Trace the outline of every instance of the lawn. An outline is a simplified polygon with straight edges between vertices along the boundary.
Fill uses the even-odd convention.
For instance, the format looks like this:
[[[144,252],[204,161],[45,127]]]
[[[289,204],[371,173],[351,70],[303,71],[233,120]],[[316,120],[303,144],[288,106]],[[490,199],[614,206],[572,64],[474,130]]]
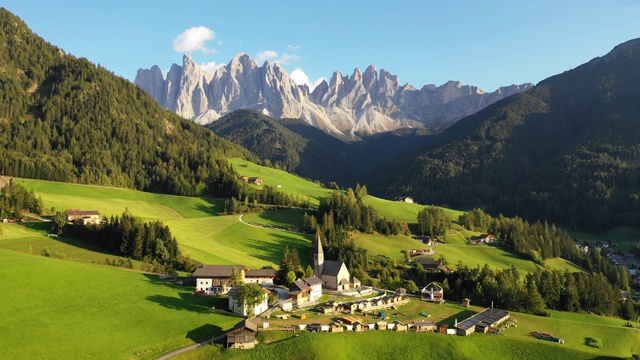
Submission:
[[[240,159],[228,159],[239,174],[251,177],[261,177],[263,180],[263,185],[267,185],[275,187],[280,191],[299,197],[303,199],[308,199],[312,205],[318,205],[321,198],[331,197],[333,190],[324,188],[319,184],[309,181],[297,176],[284,171],[262,166]]]
[[[404,260],[404,250],[423,248],[427,247],[421,242],[406,236],[400,235],[395,235],[387,236],[356,233],[352,237],[357,245],[367,249],[370,256],[381,255],[388,257],[392,259],[400,260]]]
[[[159,282],[156,276],[96,265],[65,261],[0,249],[3,304],[0,308],[0,359],[40,359],[49,358],[72,359],[151,359],[181,347],[204,340],[229,328],[239,321],[237,317],[211,312],[211,305],[223,306],[210,297],[192,297],[190,288]]]

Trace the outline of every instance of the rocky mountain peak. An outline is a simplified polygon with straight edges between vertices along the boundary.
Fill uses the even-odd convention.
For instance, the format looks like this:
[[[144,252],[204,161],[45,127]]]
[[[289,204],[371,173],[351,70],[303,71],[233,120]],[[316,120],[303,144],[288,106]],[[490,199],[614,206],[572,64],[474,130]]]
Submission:
[[[502,89],[492,93],[485,93],[476,87],[463,85],[460,81],[451,81],[439,87],[432,85],[424,86],[419,90],[408,84],[400,86],[397,76],[384,69],[379,70],[373,65],[368,66],[363,73],[356,67],[351,76],[344,76],[341,71],[335,71],[328,82],[324,80],[310,93],[307,85],[297,85],[281,65],[265,62],[260,66],[246,53],[236,54],[226,66],[221,67],[212,75],[203,70],[188,54],[184,55],[182,67],[173,63],[165,79],[158,65],[147,70],[139,69],[135,83],[149,93],[162,106],[200,123],[208,123],[231,111],[242,108],[251,108],[274,117],[289,117],[305,119],[310,124],[335,134],[376,133],[406,127],[424,127],[441,129],[463,117],[471,114],[496,101],[514,93],[524,91],[532,86],[528,84]]]

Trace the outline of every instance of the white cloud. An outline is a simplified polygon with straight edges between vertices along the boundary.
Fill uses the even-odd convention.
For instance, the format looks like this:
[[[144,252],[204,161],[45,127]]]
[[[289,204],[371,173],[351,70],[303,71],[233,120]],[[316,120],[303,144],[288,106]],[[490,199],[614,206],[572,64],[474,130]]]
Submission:
[[[287,49],[293,51],[295,51],[299,49],[301,47],[297,45],[293,45],[289,44],[288,46],[287,44]]]
[[[268,61],[273,60],[273,59],[278,57],[278,53],[276,51],[270,50],[266,50],[258,53],[256,57],[256,61],[259,63],[263,63],[264,61]]]
[[[203,69],[208,72],[212,74],[215,73],[216,70],[224,66],[224,64],[218,64],[214,61],[206,63],[201,63],[200,66]]]
[[[309,88],[312,92],[323,80],[327,79],[323,77],[311,82],[308,76],[301,68],[297,68],[292,71],[290,75],[292,79],[296,84],[301,85],[306,84]]]
[[[296,62],[300,60],[302,56],[292,54],[284,53],[281,57],[275,60],[274,59],[274,63],[285,64],[287,64],[291,62]]]
[[[265,61],[269,61],[273,63],[281,64],[281,65],[299,61],[302,57],[298,55],[293,54],[285,53],[280,56],[276,51],[270,50],[266,50],[258,53],[255,58],[258,63],[262,63]]]
[[[199,26],[190,28],[179,34],[173,41],[173,47],[176,52],[184,53],[188,53],[196,51],[200,51],[207,53],[218,52],[214,49],[205,47],[206,42],[214,39],[216,35],[215,32],[203,26]]]

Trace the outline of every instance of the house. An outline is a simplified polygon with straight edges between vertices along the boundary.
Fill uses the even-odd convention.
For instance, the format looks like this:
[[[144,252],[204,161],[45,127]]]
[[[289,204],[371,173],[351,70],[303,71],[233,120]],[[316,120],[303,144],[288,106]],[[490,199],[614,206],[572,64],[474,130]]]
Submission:
[[[481,243],[493,243],[495,239],[494,235],[490,234],[483,234],[479,236],[478,241]]]
[[[442,271],[445,269],[444,264],[441,260],[436,260],[429,258],[425,257],[421,257],[417,259],[417,261],[420,265],[422,265],[425,271],[434,272]]]
[[[510,313],[507,311],[495,308],[488,308],[456,324],[457,334],[464,336],[468,335],[479,329],[485,331],[489,327],[494,327],[510,317]],[[481,325],[478,329],[477,325]]]
[[[80,221],[84,225],[93,225],[101,223],[101,217],[99,212],[94,210],[67,209],[65,212],[67,217],[67,221],[71,222],[74,221]]]
[[[273,280],[276,275],[275,269],[251,269],[246,271],[244,279],[244,283],[257,283],[263,285],[273,285]]]
[[[238,179],[245,182],[248,182],[249,178],[249,177],[245,175],[242,175],[238,176]]]
[[[437,328],[434,322],[430,321],[417,321],[419,322],[414,322],[414,331],[417,332],[425,332],[432,331],[436,332]]]
[[[406,196],[397,196],[399,197],[395,197],[395,201],[403,202],[408,203],[412,203],[414,202],[412,197]]]
[[[444,302],[443,295],[443,288],[435,282],[432,282],[423,288],[421,292],[422,296],[422,300],[434,302]]]
[[[237,294],[238,286],[233,286],[228,292],[229,300],[229,307],[230,311],[236,314],[243,316],[256,316],[264,312],[268,309],[268,299],[270,291],[262,287],[262,292],[261,299],[258,299],[258,303],[251,308],[245,305],[240,303]]]
[[[317,236],[315,245],[312,253],[312,257],[314,265],[314,275],[323,281],[326,287],[333,290],[344,291],[346,290],[359,288],[361,285],[360,281],[354,277],[352,279],[344,261],[324,260],[324,254],[322,244],[319,236]]]
[[[464,307],[469,307],[470,305],[470,299],[466,298],[462,300],[460,305]]]
[[[231,348],[244,349],[250,349],[255,347],[256,343],[257,325],[249,320],[245,319],[232,328],[226,335],[226,345],[227,349]]]
[[[344,327],[340,324],[336,322],[331,322],[329,325],[330,330],[329,331],[333,333],[342,332],[344,331]]]
[[[323,282],[315,276],[310,277],[299,280],[294,281],[289,287],[289,298],[295,301],[299,304],[314,303],[322,296],[322,288]]]
[[[409,329],[408,328],[407,324],[405,324],[397,320],[393,322],[393,325],[395,329],[395,331],[401,332],[405,332]]]
[[[196,280],[195,292],[200,292],[204,291],[205,294],[226,294],[231,289],[232,276],[235,272],[239,274],[240,278],[243,282],[247,268],[242,265],[200,265],[192,275]]]
[[[262,185],[263,181],[261,177],[249,177],[247,181],[250,184],[254,184],[260,186]]]

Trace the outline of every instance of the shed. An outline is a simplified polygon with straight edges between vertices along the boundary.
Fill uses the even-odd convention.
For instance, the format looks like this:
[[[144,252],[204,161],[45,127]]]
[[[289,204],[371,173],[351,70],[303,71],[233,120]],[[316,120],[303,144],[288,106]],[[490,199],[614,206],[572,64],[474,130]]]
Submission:
[[[311,332],[319,332],[321,330],[321,326],[323,326],[319,323],[310,323],[308,327]]]
[[[419,322],[414,322],[414,331],[416,332],[420,332],[434,331],[438,330],[434,322],[430,321],[417,321]]]
[[[447,334],[448,329],[448,325],[447,325],[441,324],[443,325],[440,325],[438,329],[440,329],[437,331],[441,334]]]
[[[336,322],[332,322],[329,324],[330,330],[330,332],[335,333],[344,331],[344,327],[340,324]]]
[[[368,326],[358,321],[357,321],[352,324],[354,332],[360,332],[365,331],[368,327]]]
[[[461,301],[461,306],[468,307],[470,306],[470,301],[472,301],[468,298],[466,298]]]
[[[397,320],[392,323],[394,325],[395,331],[401,332],[405,332],[408,330],[408,326],[405,324]]]
[[[336,309],[335,308],[335,307],[328,305],[324,305],[326,306],[322,306],[321,309],[322,313],[326,315],[330,315],[334,313]]]
[[[293,302],[291,301],[285,301],[280,304],[281,309],[284,311],[292,311],[293,307]]]
[[[387,322],[385,321],[379,321],[375,323],[375,326],[377,330],[387,330]]]
[[[232,328],[226,335],[226,347],[228,348],[249,349],[254,348],[256,343],[257,325],[249,320],[245,319]]]
[[[374,323],[369,324],[367,325],[369,330],[374,330],[376,328],[376,324]]]
[[[321,325],[320,327],[320,331],[323,332],[329,332],[330,330],[330,325]]]
[[[349,324],[347,324],[346,326],[345,324],[347,331],[352,331],[353,329],[353,325]]]
[[[302,331],[306,329],[307,327],[307,325],[305,324],[300,324],[298,325],[300,330]]]

